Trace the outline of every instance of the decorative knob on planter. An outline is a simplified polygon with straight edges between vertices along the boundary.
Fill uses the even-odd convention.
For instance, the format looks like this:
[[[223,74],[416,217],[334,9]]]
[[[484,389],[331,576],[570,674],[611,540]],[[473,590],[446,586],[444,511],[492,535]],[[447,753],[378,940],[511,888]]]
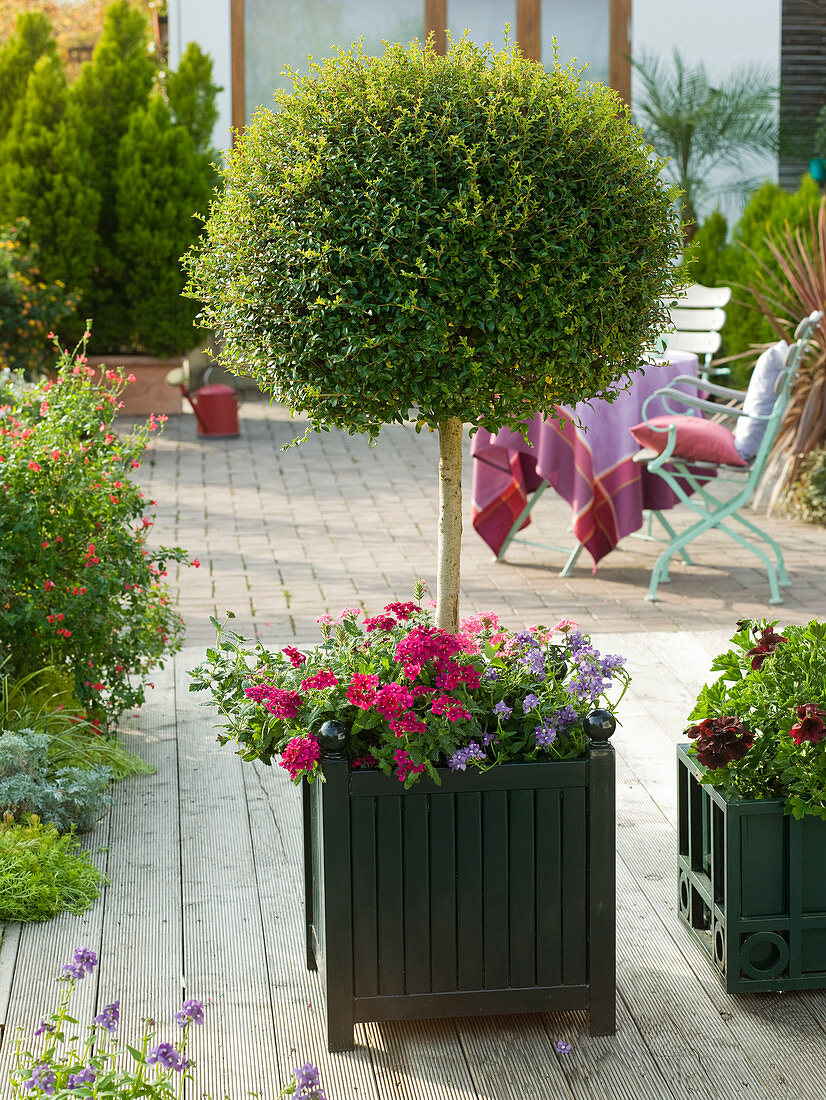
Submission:
[[[319,729],[319,741],[324,756],[334,758],[343,756],[349,739],[349,730],[345,723],[334,720],[328,720]]]
[[[589,712],[583,720],[584,729],[593,745],[607,744],[616,728],[616,720],[613,714],[607,710],[598,708]]]

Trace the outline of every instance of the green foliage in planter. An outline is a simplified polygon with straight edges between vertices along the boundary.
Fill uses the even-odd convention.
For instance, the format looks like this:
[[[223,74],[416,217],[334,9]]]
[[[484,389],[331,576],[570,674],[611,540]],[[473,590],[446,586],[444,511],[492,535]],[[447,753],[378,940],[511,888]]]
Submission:
[[[40,921],[49,919],[62,911],[80,913],[89,908],[99,895],[106,878],[71,834],[61,835],[54,826],[43,824],[34,816],[23,824],[16,824],[9,818],[0,823],[0,921]]]
[[[697,741],[691,751],[708,770],[702,780],[736,797],[748,799],[785,798],[786,810],[798,818],[808,815],[826,818],[826,623],[813,620],[805,626],[788,625],[776,634],[777,622],[745,620],[731,640],[731,648],[714,659],[710,669],[720,677],[703,687],[688,720],[698,723],[686,732]]]
[[[159,356],[192,345],[194,338],[193,323],[199,304],[181,296],[185,281],[178,259],[196,235],[198,225],[192,212],[206,209],[212,188],[211,172],[204,170],[204,154],[198,153],[186,128],[172,124],[168,106],[157,96],[142,110],[134,112],[118,150],[115,201],[116,222],[115,251],[126,275],[123,284],[123,304],[129,317],[128,346]]]
[[[773,329],[757,304],[749,288],[760,280],[761,263],[774,273],[779,273],[779,267],[767,243],[768,235],[781,236],[787,222],[791,229],[808,229],[810,211],[818,206],[822,194],[816,183],[807,174],[796,192],[790,193],[767,181],[752,194],[728,241],[724,240],[725,221],[719,213],[712,214],[703,224],[686,255],[686,267],[692,280],[707,285],[730,285],[733,289],[733,299],[726,308],[727,319],[722,331],[723,343],[720,355],[739,355],[758,345],[763,345],[776,339]],[[732,385],[746,385],[755,355],[732,365]]]
[[[367,57],[356,47],[340,52],[276,97],[276,111],[260,110],[234,150],[200,250],[190,253],[191,291],[207,302],[202,321],[226,337],[222,356],[239,374],[249,373],[290,408],[305,411],[313,428],[376,434],[384,423],[402,421],[415,409],[420,425],[437,426],[456,417],[489,427],[520,426],[527,413],[611,393],[639,366],[641,348],[653,342],[666,317],[660,300],[678,280],[671,263],[680,241],[671,210],[674,195],[616,94],[601,85],[582,85],[575,67],[544,70],[512,50],[494,53],[462,40],[442,58],[426,47],[390,45],[382,57]]]
[[[38,60],[44,56],[57,58],[57,44],[54,38],[50,21],[42,12],[22,12],[18,15],[14,33],[0,49],[0,135],[7,134],[16,107],[24,92],[30,74]]]
[[[27,224],[25,219],[19,219],[14,225],[0,228],[0,371],[43,373],[53,362],[54,356],[47,335],[52,325],[71,316],[77,304],[77,296],[67,292],[63,284],[43,282],[40,253],[36,245],[25,245],[21,239],[26,236]],[[0,404],[6,398],[0,391]]]
[[[826,449],[820,448],[810,453],[802,462],[799,475],[789,500],[791,506],[804,520],[821,525],[826,525]]]
[[[181,624],[163,580],[167,561],[185,561],[184,550],[152,546],[147,540],[153,521],[145,515],[146,501],[130,477],[159,422],[155,419],[126,436],[111,430],[122,379],[114,370],[101,386],[93,383],[83,354],[61,356],[53,380],[22,390],[0,420],[0,454],[3,458],[0,505],[0,648],[7,658],[6,672],[19,676],[51,664],[72,674],[74,695],[88,710],[114,719],[123,709],[142,703],[147,672],[180,644]]]
[[[50,737],[30,730],[22,730],[17,733],[3,732],[0,736],[0,815],[10,814],[19,820],[35,814],[43,821],[56,827],[59,832],[67,832],[74,828],[79,832],[89,831],[112,804],[109,788],[112,772],[106,767],[85,768],[67,767],[53,770],[49,760]]]

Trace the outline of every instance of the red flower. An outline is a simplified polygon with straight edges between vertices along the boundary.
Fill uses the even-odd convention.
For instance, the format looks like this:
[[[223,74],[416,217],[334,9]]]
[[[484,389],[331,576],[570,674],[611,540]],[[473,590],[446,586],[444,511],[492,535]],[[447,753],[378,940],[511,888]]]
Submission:
[[[365,710],[370,708],[375,701],[379,679],[378,675],[364,674],[354,674],[347,689],[347,698],[351,704]]]
[[[318,743],[312,737],[297,737],[288,742],[283,751],[280,766],[287,770],[292,780],[296,780],[302,772],[312,772],[321,755]]]
[[[768,655],[774,653],[778,645],[787,642],[786,638],[773,632],[772,628],[768,627],[762,630],[757,646],[748,651],[747,655],[752,657],[751,666],[753,670],[759,670]]]
[[[306,656],[293,646],[287,646],[282,649],[282,652],[288,657],[293,668],[298,668],[307,660]]]
[[[686,732],[688,737],[696,740],[696,754],[701,764],[712,769],[721,767],[733,761],[741,760],[754,743],[754,735],[735,715],[702,720],[698,725],[690,727]]]
[[[792,726],[789,732],[791,739],[796,745],[800,745],[805,741],[816,743],[826,738],[826,714],[815,704],[804,704],[797,706],[796,710],[799,721]]]

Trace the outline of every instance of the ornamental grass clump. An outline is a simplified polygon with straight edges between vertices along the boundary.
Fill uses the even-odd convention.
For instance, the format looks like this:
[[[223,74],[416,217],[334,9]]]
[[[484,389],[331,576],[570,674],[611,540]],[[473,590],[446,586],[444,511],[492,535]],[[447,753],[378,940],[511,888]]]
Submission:
[[[357,45],[339,52],[276,94],[275,110],[260,110],[232,150],[202,241],[187,257],[190,293],[206,303],[200,321],[223,336],[222,363],[255,381],[291,410],[305,413],[311,430],[339,429],[376,436],[384,424],[410,421],[440,434],[440,500],[437,626],[454,634],[458,628],[463,425],[523,430],[526,418],[595,397],[611,398],[621,390],[669,318],[664,300],[684,279],[673,263],[682,243],[672,207],[676,191],[661,178],[661,167],[615,91],[583,81],[576,65],[544,68],[524,58],[515,47],[496,52],[462,39],[440,57],[431,44],[389,45],[382,57],[367,57]]]
[[[209,689],[224,725],[219,742],[236,741],[241,759],[270,762],[276,754],[294,782],[314,781],[321,772],[321,748],[316,736],[322,724],[333,719],[349,726],[348,757],[351,767],[378,769],[409,787],[425,773],[440,785],[439,767],[457,772],[515,761],[571,760],[584,754],[588,739],[582,720],[596,707],[614,708],[605,695],[617,680],[622,693],[628,681],[622,656],[601,656],[571,621],[563,620],[551,629],[534,625],[516,633],[501,627],[495,614],[488,611],[461,621],[457,635],[435,627],[431,610],[420,603],[424,588],[418,584],[413,601],[388,604],[380,615],[362,618],[359,608],[345,608],[334,623],[328,614],[318,619],[323,643],[307,652],[288,646],[273,654],[260,645],[250,649],[242,638],[219,627],[218,645],[207,652],[207,661],[192,673],[191,690]]]
[[[690,750],[707,770],[701,780],[742,799],[784,799],[786,811],[798,818],[808,815],[826,818],[826,624],[813,620],[807,626],[789,626],[776,633],[777,622],[743,620],[731,641],[733,647],[714,659],[711,667],[720,677],[703,688],[689,719],[695,723],[686,732],[694,743]]]
[[[119,371],[109,371],[99,383],[85,360],[85,339],[73,353],[61,349],[53,377],[30,387],[23,385],[7,390],[0,407],[0,646],[4,674],[20,678],[50,665],[72,677],[74,698],[94,717],[110,723],[125,709],[142,703],[148,671],[181,644],[182,624],[164,580],[167,563],[188,561],[182,548],[154,546],[149,540],[153,523],[148,503],[132,478],[163,418],[154,417],[128,434],[117,431],[113,424],[125,379]]]

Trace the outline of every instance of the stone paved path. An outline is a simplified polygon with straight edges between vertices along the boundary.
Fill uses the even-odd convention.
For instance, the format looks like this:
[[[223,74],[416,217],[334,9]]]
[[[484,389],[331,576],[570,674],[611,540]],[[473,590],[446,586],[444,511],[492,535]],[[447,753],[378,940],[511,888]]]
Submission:
[[[234,610],[239,631],[280,643],[315,640],[318,614],[358,604],[375,614],[389,599],[406,599],[417,575],[435,587],[438,447],[436,436],[403,425],[386,428],[372,449],[364,438],[331,431],[284,451],[282,447],[304,431],[305,423],[258,399],[243,406],[241,436],[234,440],[198,440],[192,414],[170,419],[143,471],[147,492],[158,501],[157,539],[182,545],[201,560],[201,568],[182,571],[180,589],[189,645],[207,644],[213,634],[208,617]],[[792,583],[782,607],[769,606],[767,580],[757,560],[717,533],[691,545],[694,567],[678,561],[672,566],[672,584],[661,587],[661,601],[654,605],[643,598],[660,545],[630,537],[593,572],[585,553],[569,579],[558,576],[566,555],[523,545],[512,548],[512,564],[498,564],[470,526],[470,459],[465,460],[465,531],[463,549],[462,612],[491,608],[510,626],[568,616],[590,631],[629,632],[728,629],[742,616],[770,616],[789,623],[826,615],[826,530],[783,517],[758,519],[783,547]],[[563,546],[571,544],[569,506],[549,491],[537,507],[530,537]],[[670,513],[678,529],[690,521],[687,509]]]

